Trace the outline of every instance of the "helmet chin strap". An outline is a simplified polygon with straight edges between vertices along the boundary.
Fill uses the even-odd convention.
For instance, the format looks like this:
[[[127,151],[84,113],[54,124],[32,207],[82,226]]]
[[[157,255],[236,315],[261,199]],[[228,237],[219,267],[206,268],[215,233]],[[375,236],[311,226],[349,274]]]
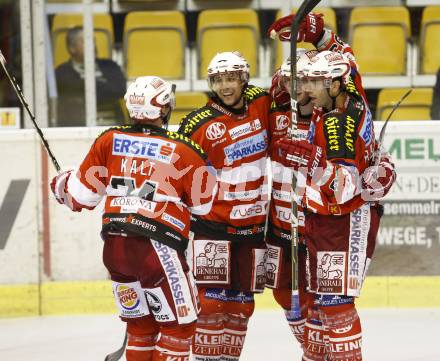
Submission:
[[[336,100],[337,98],[343,91],[342,87],[340,85],[338,93],[334,96],[333,97],[330,93],[330,88],[327,88],[327,92],[328,96],[332,99],[332,108],[328,110],[334,110],[336,106]],[[341,84],[342,84],[341,80],[340,83]],[[332,82],[333,84],[333,81]]]

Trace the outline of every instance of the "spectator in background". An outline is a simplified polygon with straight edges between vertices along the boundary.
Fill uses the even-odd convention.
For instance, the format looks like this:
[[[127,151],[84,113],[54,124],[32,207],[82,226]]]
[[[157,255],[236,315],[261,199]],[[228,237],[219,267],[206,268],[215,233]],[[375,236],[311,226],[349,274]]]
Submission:
[[[439,70],[436,77],[436,83],[434,87],[432,102],[431,113],[431,119],[435,119],[440,120],[440,68]]]
[[[66,45],[71,58],[70,60],[60,65],[56,69],[56,77],[58,94],[57,117],[57,126],[83,126],[86,124],[85,113],[84,50],[84,40],[82,27],[78,26],[68,30],[66,38]],[[126,89],[126,80],[119,66],[113,61],[109,59],[102,59],[96,58],[95,65],[95,71],[97,102],[97,125],[113,125],[120,122],[123,117],[119,100],[124,96]]]

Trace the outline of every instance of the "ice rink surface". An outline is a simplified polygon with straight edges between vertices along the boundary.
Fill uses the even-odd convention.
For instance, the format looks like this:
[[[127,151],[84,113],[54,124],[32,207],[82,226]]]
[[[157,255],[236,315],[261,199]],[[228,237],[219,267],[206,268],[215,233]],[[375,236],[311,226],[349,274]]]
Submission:
[[[4,319],[0,319],[0,361],[103,361],[106,354],[119,348],[123,339],[124,326],[116,316],[108,315],[94,316],[64,316]],[[408,310],[378,309],[372,310],[368,309],[359,311],[362,320],[364,339],[363,343],[364,361],[440,361],[440,309],[414,309]],[[256,311],[249,324],[249,330],[242,356],[240,361],[300,361],[300,351],[288,328],[281,311]]]

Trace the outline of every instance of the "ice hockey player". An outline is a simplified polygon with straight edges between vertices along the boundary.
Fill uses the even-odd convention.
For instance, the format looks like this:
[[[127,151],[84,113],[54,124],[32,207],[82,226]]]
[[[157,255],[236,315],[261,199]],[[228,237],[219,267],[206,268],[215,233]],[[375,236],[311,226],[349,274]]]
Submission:
[[[265,223],[268,207],[268,194],[266,168],[269,144],[273,139],[287,134],[287,124],[281,123],[277,131],[275,122],[269,122],[271,98],[264,90],[249,84],[249,64],[238,52],[223,52],[214,56],[208,67],[208,83],[212,92],[208,104],[186,115],[181,123],[179,131],[199,144],[207,154],[218,174],[219,190],[209,215],[195,216],[192,225],[194,233],[193,250],[193,265],[202,308],[198,321],[192,349],[195,361],[235,361],[239,359],[246,335],[248,321],[254,310],[254,294],[263,291],[265,283],[265,272],[264,261],[266,250],[264,239]]]
[[[356,205],[354,198],[364,198],[363,200],[375,201],[383,197],[389,190],[395,179],[394,167],[385,153],[381,153],[379,178],[377,177],[375,167],[369,167],[374,159],[372,149],[366,146],[369,137],[370,143],[375,147],[371,118],[365,99],[360,79],[356,71],[356,66],[349,46],[341,41],[334,33],[327,29],[321,29],[320,35],[313,40],[313,34],[303,35],[307,26],[303,24],[303,32],[299,40],[313,41],[320,51],[330,48],[346,53],[350,57],[350,61],[342,55],[343,62],[348,63],[350,77],[346,76],[334,67],[330,71],[336,71],[335,78],[330,77],[325,69],[323,78],[307,77],[304,82],[299,80],[299,88],[298,100],[300,105],[299,120],[299,139],[295,141],[288,139],[277,144],[283,149],[282,156],[293,156],[289,152],[296,144],[303,144],[307,147],[309,142],[314,140],[317,125],[324,127],[324,136],[322,141],[325,153],[326,138],[328,148],[335,138],[327,138],[325,122],[319,123],[319,117],[329,110],[334,113],[344,112],[349,108],[343,108],[351,103],[360,104],[364,111],[354,124],[353,137],[359,136],[367,138],[356,142],[357,157],[343,161],[342,167],[335,166],[337,175],[330,188],[335,187],[335,183],[341,182],[333,194],[343,195],[346,188],[353,188],[353,183],[345,182],[354,174],[356,180],[360,180],[356,191],[350,190],[345,194],[353,194],[342,196],[339,200],[333,199],[333,206],[327,199],[328,195],[320,191],[316,192],[317,186],[308,175],[308,185],[299,206],[300,233],[307,246],[307,254],[310,260],[305,273],[303,247],[299,247],[300,272],[302,287],[307,271],[311,277],[311,282],[307,282],[309,291],[315,292],[315,297],[311,298],[309,294],[300,293],[301,304],[308,303],[308,312],[303,312],[301,319],[294,320],[288,318],[291,328],[298,340],[302,343],[304,350],[303,360],[324,360],[325,358],[341,360],[361,360],[360,343],[360,324],[354,307],[353,298],[348,296],[357,296],[374,249],[375,237],[380,216],[380,207],[374,202],[364,205],[362,201]],[[340,87],[340,93],[332,94],[333,89],[321,87],[327,89],[329,108],[315,110],[313,122],[305,142],[301,129],[302,125],[306,120],[301,109],[301,103],[303,94],[312,101],[315,106],[323,107],[312,97],[317,94],[310,90],[321,81],[328,84],[339,83]],[[350,222],[347,230],[347,221],[350,217],[356,220],[362,220],[369,225],[363,230],[361,243],[365,248],[359,248],[356,243],[355,231],[350,230]],[[338,267],[335,262],[330,262],[334,255],[332,251],[343,254],[339,259],[348,265],[350,274],[336,272],[330,275],[324,272],[326,268]],[[281,38],[290,38],[288,23],[290,16],[273,25],[270,30],[274,30]],[[287,290],[280,287],[273,292],[276,298],[286,311],[286,315],[289,316]],[[326,224],[327,216],[332,221],[339,220],[338,226],[332,231],[343,230],[337,239],[327,233],[332,232]],[[345,136],[347,132],[343,133],[343,121],[337,123],[335,128],[346,148],[351,145]],[[315,24],[323,23],[321,16],[311,13],[305,21]],[[322,284],[335,282],[337,278],[343,287],[336,291]],[[297,169],[304,163],[298,157],[297,162],[284,160],[285,164]],[[361,156],[365,147],[368,151],[366,161],[371,163],[362,164]],[[351,203],[351,208],[340,212],[340,204],[346,202]],[[305,224],[300,211],[304,204],[308,205],[306,211]],[[347,316],[348,321],[345,326],[338,323],[341,317]],[[287,222],[283,223],[278,221],[278,234],[283,225],[288,232]],[[313,223],[315,228],[309,240],[309,223]],[[352,343],[343,341],[342,337],[348,337],[352,336]],[[313,212],[326,216],[316,220]],[[353,277],[352,265],[357,269],[357,277]],[[281,208],[278,204],[277,213],[270,211],[278,217]],[[311,60],[311,64],[320,59],[319,55]],[[303,71],[303,65],[298,61],[298,69]],[[326,201],[327,211],[320,208]],[[323,70],[311,67],[313,73]],[[271,258],[270,245],[269,250],[268,261],[272,262]],[[330,161],[336,163],[342,159],[336,158]],[[332,53],[329,57],[338,57],[337,53]],[[305,335],[301,336],[305,323]],[[283,97],[280,92],[275,99]],[[336,210],[336,215],[331,213],[331,209]],[[350,330],[339,332],[350,326]],[[280,263],[287,267],[290,263]],[[344,213],[345,221],[340,218]],[[312,202],[318,200],[318,206]],[[303,317],[307,315],[307,324]],[[333,244],[325,244],[331,240]],[[304,174],[310,173],[310,168]],[[355,287],[351,291],[348,287]],[[342,97],[346,103],[341,102]],[[284,89],[289,90],[289,86]],[[324,324],[322,328],[321,320]]]
[[[126,361],[166,360],[187,361],[189,357],[191,341],[199,308],[195,283],[184,255],[188,242],[191,214],[200,216],[210,211],[217,186],[215,172],[207,161],[206,153],[194,142],[180,134],[161,128],[168,120],[174,106],[174,95],[171,84],[155,76],[139,77],[129,87],[125,96],[126,105],[133,124],[106,130],[94,142],[89,152],[77,171],[66,171],[53,178],[51,186],[58,202],[65,204],[72,210],[93,209],[104,197],[105,209],[102,218],[102,237],[104,241],[103,261],[111,276],[114,296],[121,319],[127,323],[128,344],[126,350]]]
[[[324,360],[327,352],[331,360],[361,360],[361,325],[354,303],[354,298],[358,297],[373,253],[382,210],[378,203],[364,196],[363,189],[367,188],[360,177],[371,165],[375,156],[375,142],[372,121],[366,102],[356,89],[348,87],[351,69],[349,59],[337,52],[323,51],[316,55],[304,69],[303,88],[310,96],[315,108],[308,140],[283,139],[278,144],[284,159],[283,164],[299,171],[298,176],[304,178],[303,191],[297,189],[306,212],[305,221],[305,235],[307,251],[309,291],[315,293],[315,302],[323,328],[321,340],[328,342],[321,355],[316,355],[315,337],[309,337],[311,333],[316,334],[312,319],[305,324],[304,347],[305,359]]]
[[[304,230],[304,215],[299,204],[298,209],[299,233],[300,241],[298,250],[299,268],[299,287],[302,318],[297,319],[293,317],[291,310],[291,277],[292,273],[291,256],[291,209],[292,195],[291,191],[292,173],[291,169],[283,165],[277,148],[273,147],[271,151],[272,189],[266,237],[268,253],[266,259],[266,287],[273,289],[273,294],[276,301],[284,310],[286,318],[293,333],[302,346],[303,342],[304,326],[308,310],[308,304],[313,302],[313,295],[306,293],[306,276],[305,272],[306,252],[303,238]],[[276,124],[285,123],[287,128],[290,124],[290,83],[291,79],[290,58],[287,58],[272,78],[271,94],[275,103],[272,107],[272,111],[275,115]],[[298,82],[297,96],[298,106],[297,128],[296,137],[303,140],[307,139],[311,117],[314,107],[306,92],[301,89],[300,82]],[[297,49],[297,69],[298,75],[311,58],[317,54],[316,50]],[[312,300],[307,302],[307,296]]]

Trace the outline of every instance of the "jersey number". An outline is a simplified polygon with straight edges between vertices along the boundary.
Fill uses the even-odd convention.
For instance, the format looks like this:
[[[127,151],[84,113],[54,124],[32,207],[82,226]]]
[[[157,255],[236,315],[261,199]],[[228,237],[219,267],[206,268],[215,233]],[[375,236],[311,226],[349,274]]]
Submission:
[[[110,196],[136,196],[146,200],[153,201],[157,186],[157,182],[155,182],[148,180],[144,181],[140,188],[136,188],[136,183],[134,178],[130,177],[124,177],[112,176],[109,185],[107,189],[107,194]]]

